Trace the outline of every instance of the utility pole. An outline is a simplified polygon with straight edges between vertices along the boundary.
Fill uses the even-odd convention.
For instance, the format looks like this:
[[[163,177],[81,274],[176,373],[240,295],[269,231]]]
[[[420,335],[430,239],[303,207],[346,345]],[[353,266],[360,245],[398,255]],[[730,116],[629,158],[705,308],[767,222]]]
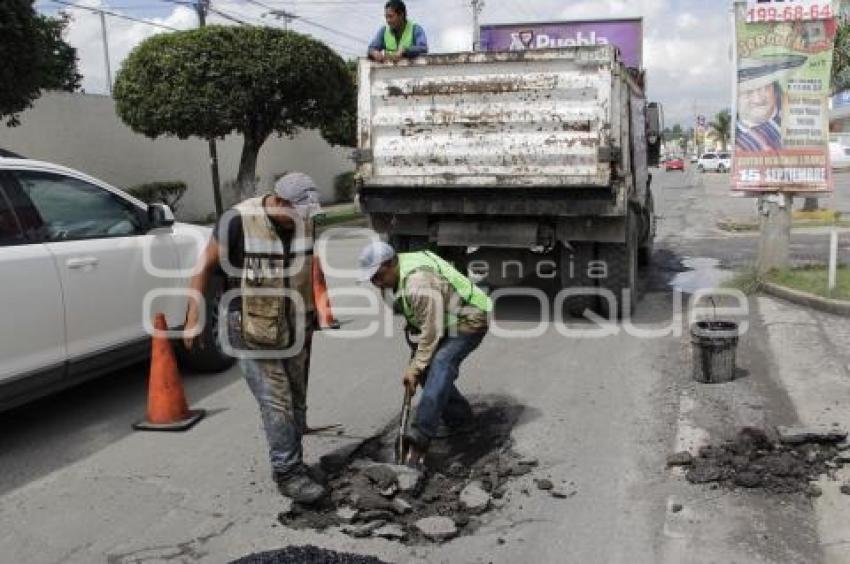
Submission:
[[[221,217],[223,213],[223,207],[220,184],[218,160],[216,143],[214,138],[210,137],[208,140],[210,160],[210,165],[213,187],[216,216]],[[206,27],[206,17],[209,6],[210,0],[197,0],[194,6],[198,15],[199,27]]]
[[[484,0],[471,0],[473,23],[473,51],[480,51],[481,47],[480,42],[480,31],[479,18],[484,6]]]
[[[289,24],[298,17],[294,13],[283,10],[273,10],[268,13],[277,19],[282,20],[283,24],[283,29],[287,32],[289,29]]]
[[[101,24],[102,37],[104,56],[106,79],[107,92],[111,97],[112,93],[112,81],[109,52],[106,22],[105,13],[102,11],[98,11]]]

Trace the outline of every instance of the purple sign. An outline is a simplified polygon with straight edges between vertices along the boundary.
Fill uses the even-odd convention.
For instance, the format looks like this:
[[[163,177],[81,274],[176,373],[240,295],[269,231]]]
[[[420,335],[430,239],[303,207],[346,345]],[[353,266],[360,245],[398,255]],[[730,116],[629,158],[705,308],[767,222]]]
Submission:
[[[605,45],[612,44],[619,48],[624,63],[627,67],[642,68],[642,19],[609,20],[489,25],[481,26],[481,50],[486,51],[509,51],[590,45]]]

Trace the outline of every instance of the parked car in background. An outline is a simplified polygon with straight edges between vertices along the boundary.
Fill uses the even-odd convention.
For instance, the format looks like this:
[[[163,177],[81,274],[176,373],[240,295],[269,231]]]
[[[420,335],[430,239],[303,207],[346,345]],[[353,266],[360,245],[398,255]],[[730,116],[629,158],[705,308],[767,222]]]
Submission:
[[[731,154],[727,152],[720,153],[712,152],[707,152],[700,156],[697,165],[698,170],[701,172],[716,172],[723,173],[731,170]]]
[[[153,301],[156,310],[164,312],[171,328],[181,325],[185,316],[188,279],[211,230],[176,222],[168,206],[157,204],[148,205],[107,184],[79,172],[64,167],[32,160],[0,158],[0,288],[4,289],[0,298],[0,410],[11,408],[48,393],[149,358],[150,338],[145,328],[145,299],[153,292],[169,294]],[[206,325],[197,349],[180,355],[187,364],[196,370],[215,371],[229,367],[234,361],[223,353],[218,341],[218,306],[224,287],[224,276],[215,276],[207,289]]]
[[[680,157],[675,157],[670,159],[665,162],[665,171],[672,171],[677,170],[683,172],[685,171],[685,166],[684,159]]]
[[[833,136],[830,141],[830,159],[832,168],[836,170],[850,169],[850,139],[838,136]]]
[[[699,159],[699,155],[697,154],[692,154],[690,157],[690,163],[694,164],[698,163]]]

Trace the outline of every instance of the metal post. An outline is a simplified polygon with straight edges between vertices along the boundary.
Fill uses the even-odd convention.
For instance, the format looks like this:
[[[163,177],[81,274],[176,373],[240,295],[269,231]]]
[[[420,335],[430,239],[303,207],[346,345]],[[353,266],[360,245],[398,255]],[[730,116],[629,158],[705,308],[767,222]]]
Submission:
[[[787,268],[789,264],[789,256],[791,225],[792,197],[786,194],[769,194],[762,197],[759,204],[761,216],[757,271],[760,277],[774,270],[782,270]]]
[[[484,0],[471,0],[473,20],[473,51],[480,51],[480,31],[479,18],[484,6]]]
[[[838,243],[838,231],[837,227],[833,227],[831,232],[830,239],[829,275],[828,276],[828,288],[830,295],[835,291],[837,284]]]
[[[219,171],[216,142],[214,138],[208,138],[208,146],[210,158],[210,165],[214,197],[214,204],[217,217],[221,217],[223,213],[223,206],[221,192]],[[205,27],[206,23],[206,16],[209,5],[209,0],[198,0],[195,6],[199,22],[199,27]]]
[[[101,11],[99,13],[101,25],[103,47],[105,67],[107,92],[111,97],[112,93],[112,81],[107,32],[105,13]]]

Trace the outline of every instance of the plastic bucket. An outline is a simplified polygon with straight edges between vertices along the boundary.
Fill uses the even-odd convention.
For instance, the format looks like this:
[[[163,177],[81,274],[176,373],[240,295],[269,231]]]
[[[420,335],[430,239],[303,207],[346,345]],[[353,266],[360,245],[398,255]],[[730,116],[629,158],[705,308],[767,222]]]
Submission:
[[[693,362],[693,377],[697,382],[706,383],[722,383],[734,380],[736,371],[736,354],[739,337],[738,324],[734,322],[724,321],[701,321],[694,324],[691,328],[691,338]]]

